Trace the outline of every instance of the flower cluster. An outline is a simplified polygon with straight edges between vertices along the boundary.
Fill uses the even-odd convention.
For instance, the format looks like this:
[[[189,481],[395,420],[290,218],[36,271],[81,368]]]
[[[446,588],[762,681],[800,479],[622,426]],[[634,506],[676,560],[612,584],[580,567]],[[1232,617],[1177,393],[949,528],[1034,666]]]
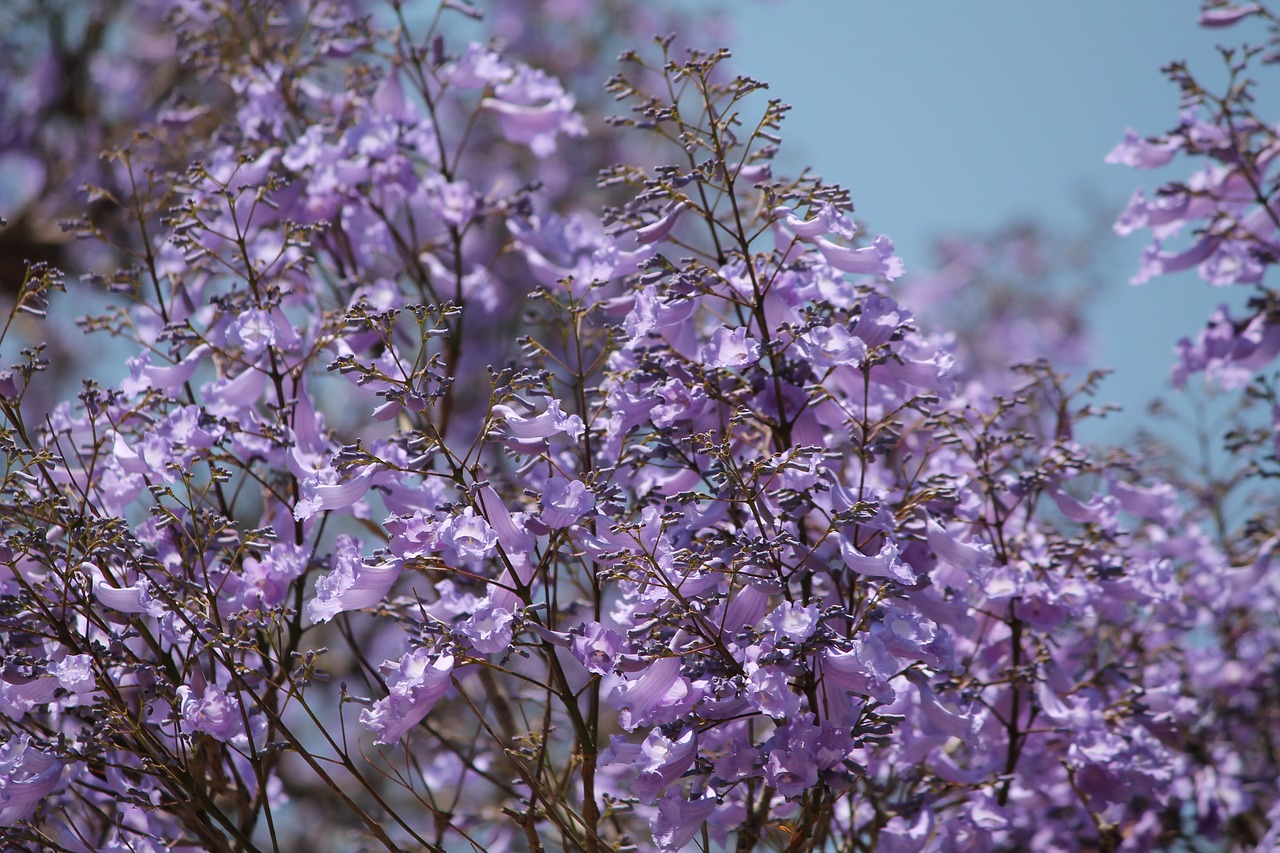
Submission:
[[[0,835],[8,844],[63,849],[665,850],[1144,850],[1207,839],[1258,845],[1276,814],[1275,585],[1268,568],[1276,541],[1234,552],[1133,457],[1089,450],[1072,439],[1098,375],[1073,383],[1042,357],[1076,346],[1073,328],[999,376],[992,355],[918,323],[891,239],[863,232],[841,187],[774,174],[785,105],[729,68],[727,52],[685,51],[659,37],[651,54],[627,51],[607,90],[628,111],[602,126],[585,117],[565,76],[596,66],[589,55],[566,58],[516,19],[591,22],[589,3],[520,1],[495,16],[496,40],[459,39],[481,12],[456,0],[421,18],[405,4],[278,0],[231,6],[188,0],[147,4],[174,31],[173,61],[221,100],[193,108],[179,85],[109,156],[121,223],[85,217],[74,227],[110,246],[119,268],[89,276],[123,301],[83,324],[114,336],[126,373],[90,381],[38,422],[24,403],[42,379],[42,350],[0,373],[0,651]],[[61,281],[47,266],[29,266],[13,310],[38,308]],[[975,274],[957,255],[951,281]],[[612,163],[595,182],[582,163]],[[1029,240],[1006,248],[1025,262]]]
[[[1182,108],[1177,125],[1165,134],[1144,138],[1131,129],[1107,157],[1107,161],[1141,169],[1158,169],[1186,157],[1198,165],[1189,176],[1163,184],[1150,195],[1138,189],[1113,226],[1121,236],[1145,229],[1151,236],[1133,283],[1143,283],[1155,277],[1196,268],[1201,278],[1215,287],[1247,287],[1251,292],[1243,305],[1222,304],[1197,336],[1179,342],[1173,379],[1180,387],[1198,373],[1219,387],[1234,389],[1250,385],[1252,398],[1268,405],[1271,462],[1280,454],[1280,399],[1277,395],[1274,364],[1280,352],[1280,299],[1266,275],[1280,255],[1280,208],[1274,164],[1280,145],[1276,124],[1258,113],[1251,70],[1257,63],[1274,64],[1280,35],[1275,14],[1263,4],[1238,4],[1221,0],[1206,0],[1199,22],[1207,28],[1264,25],[1269,30],[1264,46],[1220,47],[1228,79],[1220,95],[1201,83],[1185,63],[1171,63],[1164,72],[1182,91]]]

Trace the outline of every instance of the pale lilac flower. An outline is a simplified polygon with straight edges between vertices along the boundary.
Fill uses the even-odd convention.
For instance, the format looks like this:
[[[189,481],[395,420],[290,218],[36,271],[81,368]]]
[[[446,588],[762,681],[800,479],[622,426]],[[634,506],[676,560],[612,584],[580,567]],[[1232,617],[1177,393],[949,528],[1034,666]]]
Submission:
[[[376,742],[382,744],[395,743],[427,715],[431,709],[450,689],[454,663],[454,657],[448,654],[438,655],[424,648],[419,648],[405,654],[399,661],[383,661],[382,670],[386,677],[389,695],[361,713],[360,720],[365,727],[377,734]]]
[[[206,399],[206,409],[212,414],[224,417],[247,419],[252,416],[249,411],[258,401],[267,385],[268,373],[256,365],[250,365],[242,370],[234,378],[225,376],[203,386],[201,390]]]
[[[1222,238],[1217,236],[1208,235],[1199,239],[1189,247],[1181,251],[1168,252],[1163,250],[1163,244],[1159,239],[1155,240],[1142,251],[1139,270],[1130,280],[1135,285],[1145,283],[1155,277],[1185,270],[1199,265],[1211,257],[1218,248]]]
[[[219,605],[225,605],[225,612],[232,613],[240,611],[266,611],[284,604],[295,580],[305,572],[309,550],[305,547],[286,542],[277,542],[259,556],[248,555],[243,558],[240,571],[229,573],[224,580],[219,601]]]
[[[778,794],[785,797],[798,797],[818,783],[818,770],[814,756],[810,750],[803,747],[792,749],[779,749],[775,747],[769,753],[764,765],[765,780],[777,790]]]
[[[1165,165],[1171,161],[1183,146],[1183,140],[1178,137],[1147,139],[1142,138],[1132,129],[1126,129],[1124,140],[1106,156],[1105,161],[1110,164],[1118,164],[1143,169],[1154,169]]]
[[[499,53],[477,43],[472,42],[454,64],[444,72],[450,85],[466,89],[482,89],[509,79],[513,76],[514,71],[510,65],[505,62]]]
[[[851,541],[841,538],[840,543],[840,552],[846,566],[853,571],[866,576],[894,580],[911,586],[917,582],[917,577],[912,568],[901,561],[897,544],[886,538],[876,556],[864,555]]]
[[[880,235],[874,238],[871,246],[855,249],[839,245],[822,238],[816,238],[813,242],[823,257],[833,268],[847,273],[880,276],[892,282],[903,275],[905,269],[902,260],[894,254],[894,245],[886,235]]]
[[[475,193],[466,181],[456,181],[450,182],[440,181],[430,184],[431,195],[436,204],[439,217],[445,222],[455,226],[464,226],[471,221],[475,214],[477,206]]]
[[[635,233],[636,239],[640,244],[647,244],[657,242],[666,238],[673,228],[681,213],[690,206],[687,200],[670,203],[659,220],[637,229]]]
[[[1263,9],[1262,5],[1255,3],[1238,6],[1231,4],[1227,4],[1214,7],[1207,6],[1200,12],[1199,24],[1207,28],[1222,28],[1231,26],[1248,16],[1260,13]]]
[[[138,394],[149,388],[153,388],[166,394],[173,394],[187,381],[193,376],[196,370],[212,352],[212,348],[203,344],[192,349],[190,353],[177,363],[170,365],[151,365],[151,352],[145,351],[138,356],[125,361],[130,371],[130,377],[121,383],[121,390],[128,395]]]
[[[520,415],[512,407],[502,404],[494,406],[493,414],[505,419],[508,431],[513,438],[523,441],[548,438],[559,433],[565,433],[575,440],[580,437],[585,427],[579,415],[566,415],[561,409],[559,400],[546,396],[547,408],[543,413],[531,416]]]
[[[439,532],[442,522],[435,512],[430,510],[416,510],[412,515],[394,516],[384,521],[384,526],[391,535],[389,544],[393,553],[402,558],[416,558],[440,551],[445,547],[439,538]]]
[[[71,693],[79,693],[92,691],[96,685],[92,656],[86,654],[69,655],[60,661],[50,664],[48,668],[49,673],[55,677],[61,687]]]
[[[945,528],[930,518],[926,533],[928,544],[942,561],[962,570],[972,576],[992,562],[992,547],[984,543],[971,544],[960,542],[954,530]]]
[[[333,558],[333,569],[329,574],[316,580],[315,597],[307,603],[307,615],[313,623],[327,622],[339,613],[373,607],[382,602],[401,573],[402,563],[398,560],[370,564],[361,557],[359,541],[352,537],[345,535],[338,537]]]
[[[1180,513],[1177,504],[1177,493],[1169,483],[1161,483],[1148,487],[1133,485],[1117,479],[1112,479],[1109,484],[1109,490],[1118,502],[1121,509],[1147,520],[1168,523],[1172,523]]]
[[[666,737],[656,728],[650,731],[640,746],[635,761],[638,776],[631,789],[643,803],[656,803],[670,785],[680,778],[692,765],[698,751],[696,730],[688,728],[675,740]]]
[[[714,766],[714,776],[727,784],[755,775],[760,761],[760,750],[749,742],[746,737],[737,737],[729,740],[726,746],[727,752],[716,759]]]
[[[271,312],[261,310],[251,310],[234,317],[227,330],[226,339],[228,344],[242,346],[246,357],[251,360],[256,360],[267,348],[275,345],[277,340],[277,323]]]
[[[916,686],[919,696],[919,705],[923,717],[920,721],[926,729],[931,728],[945,736],[958,738],[967,745],[974,745],[982,720],[977,712],[964,712],[948,708],[938,699],[927,679],[919,670],[911,669],[906,672],[906,677]]]
[[[772,217],[783,224],[803,240],[810,241],[832,232],[846,239],[851,239],[856,233],[856,228],[846,214],[830,203],[818,206],[815,216],[811,219],[804,219],[792,209],[782,206],[774,208],[771,212]]]
[[[48,705],[53,699],[56,691],[60,685],[56,678],[48,677],[37,677],[11,681],[6,677],[0,681],[0,712],[12,720],[22,720],[26,714],[36,708]]]
[[[751,705],[761,712],[775,719],[789,719],[799,713],[801,708],[802,698],[791,686],[790,679],[784,670],[779,667],[748,662],[745,666],[747,674],[747,698]]]
[[[583,626],[582,633],[574,636],[571,646],[573,656],[590,672],[603,676],[612,674],[615,661],[625,652],[624,639],[615,631],[605,627],[598,622],[590,622]]]
[[[62,782],[63,766],[54,756],[30,746],[30,737],[24,734],[12,737],[0,747],[0,826],[12,826],[22,821],[31,819],[40,803],[44,798],[59,788]]]
[[[710,818],[717,805],[716,798],[710,793],[692,800],[686,800],[679,789],[669,789],[658,805],[658,811],[650,821],[650,826],[655,842],[663,853],[676,853],[692,840],[703,823]]]
[[[670,722],[689,710],[697,700],[699,693],[680,673],[680,657],[664,657],[650,664],[647,670],[637,679],[622,683],[610,693],[608,700],[619,712],[619,725],[627,731],[633,731],[639,727]]]
[[[302,522],[320,512],[349,508],[364,498],[372,485],[377,468],[375,463],[363,467],[355,476],[340,483],[327,483],[322,481],[320,476],[312,476],[303,481],[301,490],[305,496],[297,502],[294,511],[294,518]],[[330,468],[327,476],[338,476]]]
[[[458,634],[462,636],[478,654],[486,655],[502,653],[509,649],[513,638],[513,627],[514,615],[506,609],[484,606],[457,626]]]
[[[1062,489],[1054,489],[1049,493],[1064,516],[1074,522],[1082,524],[1095,524],[1105,531],[1114,530],[1117,522],[1118,502],[1113,495],[1094,495],[1087,504],[1077,500]]]
[[[157,618],[168,612],[163,602],[154,598],[152,593],[153,583],[145,577],[137,579],[133,584],[123,587],[117,587],[109,581],[98,567],[85,562],[81,567],[90,575],[94,598],[103,605],[123,613],[144,613]]]
[[[896,694],[888,681],[896,675],[898,664],[877,637],[870,636],[853,640],[852,651],[843,652],[828,648],[822,653],[820,669],[824,683],[830,688],[851,692],[870,697],[883,704],[888,704],[894,701]]]
[[[948,635],[932,619],[892,603],[887,607],[881,620],[872,623],[871,630],[873,635],[881,641],[888,652],[905,660],[920,660],[937,669],[948,669],[955,665],[954,652]]]
[[[763,624],[780,638],[784,637],[797,644],[802,643],[813,635],[818,625],[819,617],[818,607],[811,605],[804,605],[797,602],[782,602],[764,620]]]
[[[576,102],[573,96],[554,84],[542,73],[521,67],[516,78],[497,87],[497,97],[484,98],[481,106],[498,114],[500,130],[508,141],[525,145],[539,158],[545,158],[556,151],[558,135],[563,134],[572,137],[584,136],[586,132],[581,116],[575,111]]]
[[[825,368],[844,366],[856,367],[862,364],[867,354],[867,345],[862,339],[850,333],[849,329],[841,323],[827,326],[818,326],[805,333],[799,340],[799,349],[816,367]]]
[[[466,562],[482,560],[490,555],[498,543],[498,536],[483,517],[477,514],[473,508],[467,507],[460,513],[449,517],[439,528],[437,535],[441,546],[452,550],[460,560]]]
[[[247,717],[255,741],[265,733],[266,721],[258,712],[250,713],[238,696],[232,695],[215,685],[206,685],[201,693],[185,684],[177,689],[177,711],[182,731],[188,734],[203,733],[219,741],[235,745],[242,749],[247,749],[249,745],[249,730],[244,723]]]
[[[540,502],[541,510],[541,519],[546,526],[552,529],[561,529],[569,527],[595,507],[595,495],[581,480],[569,480],[558,474],[549,477],[544,487]]]
[[[933,813],[928,808],[922,808],[915,816],[909,817],[900,814],[892,817],[880,831],[877,837],[877,849],[883,848],[884,853],[917,853],[926,848],[931,839],[935,836],[935,825]]]
[[[742,369],[756,362],[759,358],[759,343],[753,338],[748,338],[748,330],[744,327],[731,328],[722,325],[716,330],[711,339],[702,349],[699,355],[699,359],[710,366],[729,369]]]
[[[1178,192],[1162,193],[1149,202],[1144,192],[1140,189],[1135,191],[1126,207],[1119,216],[1113,226],[1113,230],[1120,236],[1126,236],[1141,228],[1150,228],[1155,238],[1164,239],[1177,233],[1189,218],[1196,218],[1192,208],[1195,203],[1192,194],[1184,189]]]

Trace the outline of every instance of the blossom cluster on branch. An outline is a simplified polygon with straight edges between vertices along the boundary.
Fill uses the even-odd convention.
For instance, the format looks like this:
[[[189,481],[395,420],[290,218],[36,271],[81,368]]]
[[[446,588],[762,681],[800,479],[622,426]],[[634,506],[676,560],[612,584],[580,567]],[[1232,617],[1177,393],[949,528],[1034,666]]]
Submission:
[[[153,0],[127,11],[103,0],[88,19],[177,34],[169,55],[142,53],[128,69],[167,82],[153,100],[131,102],[118,124],[76,108],[108,151],[83,177],[94,206],[63,223],[81,241],[56,257],[117,301],[78,322],[113,340],[127,368],[119,380],[85,379],[76,396],[41,412],[50,353],[34,344],[0,367],[0,836],[10,845],[53,850],[433,850],[1140,851],[1216,840],[1243,848],[1269,844],[1277,806],[1275,523],[1261,514],[1232,543],[1131,454],[1087,448],[1073,437],[1101,374],[1069,379],[1047,357],[1081,358],[1076,328],[1064,325],[1004,371],[981,342],[918,323],[891,239],[862,231],[847,192],[809,173],[791,179],[774,171],[786,105],[730,66],[728,51],[685,49],[666,36],[624,54],[606,87],[623,113],[601,122],[567,78],[602,67],[602,51],[627,5],[521,0],[495,13],[500,39],[457,35],[490,25],[470,3]],[[31,334],[21,318],[56,313],[66,284],[54,263],[27,263],[0,343]],[[16,127],[4,141],[12,157],[57,159],[46,136]],[[76,201],[52,185],[23,201],[28,223]],[[1130,139],[1115,157],[1137,162],[1192,143]],[[993,324],[1045,323],[1042,304],[1011,300]],[[575,54],[559,53],[540,20],[583,29]],[[1266,264],[1258,246],[1206,233],[1197,238]],[[914,291],[977,274],[959,250],[954,267]],[[1002,241],[1016,269],[1033,246]],[[23,97],[54,103],[36,79]]]

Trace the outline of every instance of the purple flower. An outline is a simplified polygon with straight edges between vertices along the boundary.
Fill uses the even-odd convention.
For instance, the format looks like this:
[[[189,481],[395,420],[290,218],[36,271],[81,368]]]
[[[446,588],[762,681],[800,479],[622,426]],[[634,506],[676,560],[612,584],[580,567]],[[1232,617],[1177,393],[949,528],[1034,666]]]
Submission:
[[[845,366],[857,367],[865,360],[867,353],[867,344],[860,338],[851,334],[848,328],[840,323],[827,326],[818,326],[805,333],[798,342],[799,349],[816,367],[825,368]]]
[[[249,713],[239,697],[227,693],[220,687],[213,685],[205,685],[203,691],[198,692],[188,685],[182,685],[177,690],[177,710],[182,731],[187,734],[204,733],[219,741],[232,744],[242,749],[248,749],[249,741],[246,717],[249,721],[255,741],[266,731],[266,720],[259,714]]]
[[[486,655],[504,652],[509,648],[513,637],[513,627],[514,615],[506,609],[494,607],[490,605],[480,609],[458,626],[458,632],[478,654]]]
[[[888,652],[881,641],[873,636],[853,640],[853,649],[847,653],[829,649],[825,650],[821,658],[821,671],[824,684],[839,691],[851,692],[870,697],[883,704],[893,703],[896,694],[888,682],[896,674],[898,665],[896,661]]]
[[[1209,259],[1218,248],[1222,238],[1217,236],[1207,235],[1183,251],[1175,252],[1165,252],[1160,240],[1155,240],[1143,250],[1138,271],[1130,280],[1133,284],[1143,284],[1155,277],[1185,270],[1198,265]]]
[[[666,238],[673,228],[681,213],[690,206],[688,201],[683,200],[669,205],[664,213],[657,221],[637,229],[635,233],[636,239],[640,244],[647,244],[657,242]]]
[[[509,79],[515,71],[505,62],[500,54],[473,41],[446,73],[448,81],[451,85],[466,89],[482,89]]]
[[[844,563],[850,570],[866,576],[894,580],[907,585],[914,585],[917,581],[917,576],[911,568],[901,561],[896,543],[886,539],[876,556],[865,555],[847,539],[840,539],[840,550]]]
[[[744,735],[729,738],[725,747],[726,751],[714,761],[714,777],[726,783],[731,783],[757,774],[761,751]]]
[[[207,345],[201,345],[194,348],[189,354],[176,364],[155,366],[151,365],[151,353],[145,351],[137,357],[128,359],[127,363],[130,370],[130,377],[121,383],[121,391],[130,396],[143,392],[148,388],[154,388],[166,394],[172,394],[194,375],[195,371],[205,358],[212,354],[212,348]]]
[[[1095,524],[1104,530],[1110,531],[1115,529],[1118,503],[1112,495],[1095,495],[1086,505],[1060,489],[1055,489],[1049,493],[1062,513],[1071,521],[1082,524]]]
[[[359,553],[360,543],[353,537],[343,535],[338,538],[334,555],[334,566],[331,572],[316,581],[316,596],[307,604],[307,616],[315,623],[327,622],[339,613],[372,607],[382,602],[401,573],[401,562],[396,560],[375,564],[367,564]]]
[[[1106,156],[1105,161],[1110,164],[1119,164],[1141,169],[1154,169],[1165,165],[1171,161],[1183,146],[1183,142],[1179,137],[1144,139],[1131,129],[1127,129],[1123,141]]]
[[[926,534],[928,543],[940,560],[972,576],[985,566],[989,565],[992,559],[992,547],[985,544],[972,544],[960,542],[953,529],[945,529],[932,519],[928,522]]]
[[[1177,502],[1177,492],[1169,483],[1159,483],[1150,487],[1142,487],[1129,484],[1121,480],[1114,479],[1110,481],[1109,490],[1123,510],[1144,519],[1171,524],[1175,523],[1180,514]]]
[[[494,415],[504,418],[510,435],[517,440],[524,442],[548,438],[559,433],[565,433],[575,440],[580,437],[584,429],[583,421],[576,415],[566,415],[560,407],[560,401],[546,396],[547,409],[541,414],[532,416],[519,415],[512,407],[502,404],[494,406],[493,411]]]
[[[242,347],[247,360],[254,361],[271,346],[284,346],[291,349],[300,340],[281,310],[277,308],[271,311],[250,310],[233,318],[226,331],[226,341],[229,345]]]
[[[767,745],[769,754],[764,767],[766,780],[777,789],[782,796],[790,798],[799,796],[818,783],[818,771],[825,769],[825,760],[842,760],[845,755],[834,756],[828,746],[822,745],[822,730],[814,724],[812,715],[797,715],[780,725]]]
[[[284,604],[294,581],[302,575],[306,568],[309,548],[285,542],[276,542],[261,557],[245,556],[240,571],[228,574],[223,584],[219,602],[223,612],[232,613],[240,611],[266,611]]]
[[[30,738],[24,734],[12,738],[0,746],[0,826],[12,826],[19,822],[32,818],[41,800],[56,790],[62,782],[63,765],[51,755],[30,746]]]
[[[919,721],[922,729],[933,734],[957,738],[967,745],[974,745],[982,721],[978,714],[961,712],[946,707],[937,697],[925,676],[917,670],[907,670],[906,677],[917,687],[922,717]]]
[[[919,660],[937,669],[949,669],[955,665],[954,652],[949,635],[931,619],[890,603],[881,620],[873,623],[871,627],[872,634],[881,641],[888,652],[900,658],[911,660]]]
[[[672,656],[659,659],[651,664],[638,679],[622,683],[610,693],[608,700],[619,712],[619,725],[627,731],[633,731],[641,726],[658,725],[675,720],[692,708],[699,694],[686,678],[680,675],[681,658]]]
[[[818,207],[816,216],[811,219],[803,219],[793,209],[782,206],[772,209],[771,214],[774,219],[781,222],[801,239],[808,241],[830,233],[835,233],[846,239],[850,239],[856,234],[856,229],[847,215],[831,204],[823,204]]]
[[[93,658],[87,654],[69,655],[60,661],[49,665],[48,670],[50,674],[56,677],[60,686],[71,693],[79,693],[92,691],[96,685],[93,667]]]
[[[839,245],[822,238],[816,238],[813,242],[825,260],[835,269],[848,273],[878,276],[892,281],[902,276],[904,272],[903,260],[894,255],[894,244],[885,234],[875,237],[871,246],[863,248],[855,249]]]
[[[756,362],[759,357],[759,344],[754,340],[747,337],[748,330],[744,327],[730,328],[721,325],[713,335],[711,341],[702,347],[699,357],[702,362],[714,367],[730,369],[742,369]]]
[[[47,677],[38,677],[20,681],[0,680],[0,712],[12,720],[22,720],[26,714],[36,708],[48,705],[53,699],[59,684],[58,679]]]
[[[663,853],[676,853],[692,840],[703,823],[710,818],[717,805],[715,797],[709,794],[694,800],[686,800],[678,789],[671,789],[658,804],[658,811],[649,822],[655,843]]]
[[[98,567],[85,563],[81,568],[88,572],[92,582],[93,597],[103,605],[123,613],[145,613],[157,619],[168,612],[163,602],[154,598],[152,594],[153,585],[148,578],[140,578],[130,585],[118,588],[108,581],[103,573]]]
[[[543,72],[520,65],[512,79],[499,84],[495,89],[496,97],[484,98],[481,106],[498,114],[501,131],[508,141],[526,145],[539,158],[546,158],[556,150],[556,138],[560,133],[572,137],[584,136],[586,132],[581,116],[575,111],[575,99]]]
[[[472,507],[467,507],[460,513],[450,517],[439,527],[438,540],[443,547],[451,549],[460,561],[466,562],[478,561],[490,556],[498,542],[498,536],[483,517],[478,515]]]
[[[791,687],[790,680],[785,671],[778,667],[769,665],[763,666],[750,662],[746,664],[747,678],[747,698],[753,707],[775,719],[788,719],[800,712],[802,700],[801,696]]]
[[[930,810],[926,808],[920,810],[914,817],[909,819],[901,814],[894,816],[877,835],[877,850],[883,848],[885,853],[914,853],[926,849],[935,832],[934,817]]]
[[[294,510],[295,519],[302,521],[310,518],[320,512],[348,508],[363,499],[372,485],[377,465],[371,464],[364,467],[353,477],[341,483],[324,483],[319,476],[308,477],[303,481],[302,490],[305,497],[298,502]],[[336,471],[328,475],[336,477]]]
[[[579,480],[569,480],[557,474],[550,477],[545,484],[540,502],[541,510],[541,519],[546,526],[552,529],[562,529],[572,526],[576,521],[595,507],[595,494]]]
[[[671,784],[681,777],[692,766],[697,753],[697,737],[694,728],[686,729],[680,737],[674,740],[665,737],[657,728],[651,730],[641,745],[634,764],[639,774],[632,789],[642,802],[655,803]]]
[[[450,688],[454,662],[453,656],[448,654],[438,655],[425,648],[419,648],[405,654],[399,661],[384,661],[381,668],[386,677],[389,695],[361,713],[360,720],[365,727],[377,734],[376,743],[385,744],[396,742],[425,717]]]
[[[384,522],[384,526],[391,535],[389,545],[393,553],[402,558],[416,558],[442,550],[444,546],[439,539],[439,530],[442,523],[435,512],[428,510],[417,510],[411,515],[391,517]]]
[[[623,639],[616,631],[606,628],[598,622],[590,622],[583,625],[583,632],[572,639],[571,649],[573,656],[590,672],[603,676],[612,674],[615,662],[625,649]]]
[[[762,621],[765,627],[775,632],[779,638],[785,637],[795,643],[802,643],[814,634],[819,620],[819,612],[815,605],[803,605],[797,602],[782,602]]]
[[[1228,4],[1210,8],[1205,8],[1200,14],[1198,23],[1207,28],[1223,28],[1231,26],[1246,17],[1262,12],[1263,8],[1260,4],[1253,3],[1243,6],[1236,6]]]

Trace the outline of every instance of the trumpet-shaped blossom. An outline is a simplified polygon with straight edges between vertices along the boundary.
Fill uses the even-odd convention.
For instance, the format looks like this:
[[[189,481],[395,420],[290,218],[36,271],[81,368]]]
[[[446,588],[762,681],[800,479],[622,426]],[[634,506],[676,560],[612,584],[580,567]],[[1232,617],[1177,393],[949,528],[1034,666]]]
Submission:
[[[382,602],[401,573],[401,565],[398,560],[378,563],[365,560],[360,553],[360,542],[353,537],[343,535],[339,537],[333,559],[333,568],[329,574],[316,581],[315,596],[307,603],[307,615],[313,622],[324,623],[342,612],[373,607]]]
[[[405,654],[399,661],[385,661],[381,668],[386,678],[388,695],[374,703],[372,707],[361,712],[360,721],[368,729],[376,734],[376,742],[384,744],[396,742],[427,716],[431,709],[451,688],[455,658],[448,654],[436,654],[422,647]]]
[[[177,689],[177,711],[181,730],[187,734],[205,734],[219,741],[234,744],[242,749],[248,749],[251,735],[255,741],[259,740],[266,730],[266,722],[262,715],[251,711],[239,696],[225,692],[221,687],[207,685],[199,692],[186,684]]]
[[[31,738],[25,735],[12,737],[0,747],[0,826],[6,827],[31,818],[44,798],[59,788],[63,781],[63,764],[52,755],[31,745]]]

